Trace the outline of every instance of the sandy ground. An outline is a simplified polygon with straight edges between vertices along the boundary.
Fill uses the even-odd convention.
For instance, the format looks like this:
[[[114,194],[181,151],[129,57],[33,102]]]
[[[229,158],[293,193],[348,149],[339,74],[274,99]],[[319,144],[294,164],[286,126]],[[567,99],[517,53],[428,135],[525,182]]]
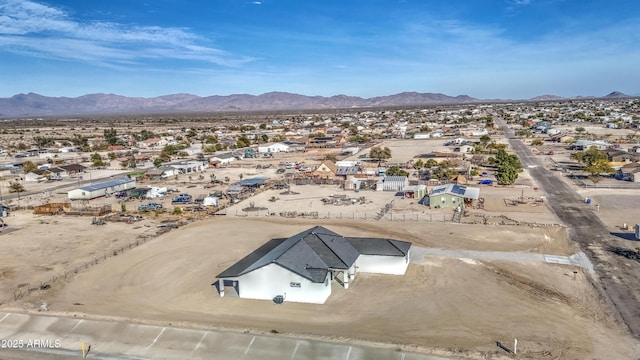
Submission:
[[[460,223],[451,223],[452,209],[431,209],[388,192],[344,191],[332,186],[293,186],[296,195],[283,195],[281,190],[267,190],[225,210],[228,216],[218,216],[198,221],[156,237],[158,226],[166,217],[147,214],[144,220],[133,224],[115,223],[95,227],[89,217],[35,216],[25,210],[13,212],[7,220],[10,225],[0,237],[0,301],[5,309],[33,311],[46,301],[52,312],[190,327],[221,328],[237,331],[268,332],[274,329],[287,335],[343,341],[362,340],[390,344],[425,352],[437,351],[479,358],[499,356],[495,341],[513,345],[513,338],[519,338],[519,357],[531,359],[629,359],[640,354],[640,344],[623,333],[600,301],[588,275],[580,271],[574,280],[573,268],[548,264],[526,264],[431,258],[423,265],[411,264],[405,277],[360,274],[348,291],[334,284],[333,293],[325,305],[286,303],[279,307],[270,302],[218,296],[212,284],[217,274],[271,238],[289,236],[318,224],[348,236],[383,236],[410,241],[416,245],[449,249],[509,251],[570,255],[578,250],[566,241],[566,231],[546,206],[525,168],[514,187],[480,187],[485,207],[468,208],[469,214]],[[599,215],[613,231],[623,222],[634,224],[640,216],[636,192],[623,190],[580,190],[601,205]],[[211,174],[234,181],[255,176],[276,176],[275,169],[254,169],[259,160],[248,160],[240,167],[207,170],[203,180],[183,176],[157,185],[178,188],[195,196],[226,188],[205,188]],[[403,161],[442,146],[443,141],[390,142],[395,161]],[[321,200],[333,194],[366,199],[363,203],[343,206],[325,205]],[[16,289],[36,288],[55,277],[49,290],[37,290],[17,301],[13,301]],[[279,212],[318,212],[318,219],[283,218]],[[385,204],[393,201],[393,209],[380,221],[371,220]],[[150,240],[115,256],[112,252],[142,239]],[[492,224],[523,222],[545,226],[482,225],[483,218]],[[93,200],[92,205],[109,204],[119,208],[116,198]],[[66,191],[47,194],[48,201],[64,200]],[[257,212],[242,211],[251,204],[267,209]],[[325,151],[314,151],[304,156],[320,159]],[[146,201],[125,203],[130,211]],[[288,154],[271,161],[296,160]],[[154,200],[169,206],[170,198]],[[523,196],[524,204],[515,204]],[[81,268],[96,259],[93,265]]]
[[[348,291],[334,284],[332,297],[323,305],[287,303],[281,307],[269,302],[218,296],[211,284],[217,274],[270,238],[289,236],[318,223],[345,235],[364,236],[387,236],[440,247],[539,251],[549,236],[559,243],[565,242],[562,231],[536,228],[521,232],[504,228],[501,232],[482,225],[458,225],[451,227],[433,224],[351,221],[322,221],[251,218],[217,218],[195,223],[168,233],[116,257],[112,257],[66,281],[66,285],[39,292],[23,303],[28,309],[46,300],[53,311],[71,314],[84,312],[100,316],[145,320],[153,323],[260,331],[275,329],[282,333],[331,339],[350,338],[395,344],[426,351],[434,347],[454,353],[462,351],[472,354],[499,354],[494,341],[510,343],[514,337],[519,338],[520,358],[629,358],[638,348],[613,322],[599,302],[586,274],[580,271],[574,281],[572,268],[547,264],[524,264],[431,258],[424,266],[412,264],[404,277],[360,274]]]

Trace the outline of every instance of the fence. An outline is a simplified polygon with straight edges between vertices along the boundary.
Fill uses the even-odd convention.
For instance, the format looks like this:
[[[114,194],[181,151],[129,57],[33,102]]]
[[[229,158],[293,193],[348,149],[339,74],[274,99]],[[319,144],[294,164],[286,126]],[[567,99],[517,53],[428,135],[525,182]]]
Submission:
[[[578,186],[586,188],[599,188],[622,189],[640,189],[640,183],[624,181],[619,181],[614,183],[610,182],[603,182],[599,183],[587,182],[583,180],[579,179],[575,179],[575,182]]]
[[[422,213],[394,212],[390,210],[382,215],[381,212],[335,211],[313,211],[309,212],[297,211],[275,211],[271,210],[243,211],[240,209],[231,210],[228,208],[216,213],[216,215],[220,215],[232,217],[275,217],[296,218],[319,219],[372,220],[370,221],[402,221],[425,222],[452,222],[453,212],[447,212],[427,214]]]
[[[100,256],[95,257],[91,260],[74,266],[64,271],[63,273],[54,275],[44,281],[40,281],[38,287],[32,287],[30,283],[22,284],[18,285],[17,289],[13,291],[13,301],[16,301],[36,291],[44,291],[49,289],[60,280],[66,279],[78,273],[102,262],[111,257],[116,256],[145,243],[145,242],[171,230],[172,227],[162,227],[154,234],[139,235],[136,240],[104,253]],[[9,299],[0,299],[0,305],[12,301]]]

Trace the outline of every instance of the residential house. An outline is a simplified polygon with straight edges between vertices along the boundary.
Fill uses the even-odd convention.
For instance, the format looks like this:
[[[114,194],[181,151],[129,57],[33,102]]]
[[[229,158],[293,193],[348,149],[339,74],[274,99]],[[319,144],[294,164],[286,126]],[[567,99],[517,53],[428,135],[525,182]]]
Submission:
[[[402,275],[406,272],[410,258],[411,243],[403,241],[383,238],[344,237],[319,225],[305,231],[285,239],[272,239],[215,277],[219,279],[215,283],[221,297],[228,291],[233,291],[241,298],[272,300],[276,302],[286,301],[323,304],[331,294],[334,279],[347,290],[359,272]]]
[[[290,150],[290,146],[284,143],[280,142],[276,143],[267,144],[259,145],[258,148],[258,153],[272,153],[285,152],[289,152]]]
[[[167,141],[161,138],[151,138],[143,140],[137,143],[138,147],[146,149],[150,149],[159,148],[164,146],[167,145]]]
[[[636,182],[640,182],[640,163],[634,162],[635,163],[630,163],[620,167],[615,174],[615,178],[619,180],[629,181]]]
[[[211,166],[217,167],[226,165],[230,163],[231,162],[236,160],[236,155],[232,152],[226,152],[228,153],[223,153],[217,154],[209,158],[209,162]]]
[[[429,195],[429,206],[432,208],[457,208],[462,205],[466,206],[470,206],[474,200],[478,200],[479,198],[480,189],[458,185],[459,184],[444,184],[446,185],[435,186]]]
[[[324,179],[332,179],[336,176],[338,168],[334,162],[330,160],[324,160],[316,169],[312,174],[315,178]]]
[[[68,176],[76,176],[86,172],[86,167],[80,164],[70,164],[66,165],[59,165],[58,168],[62,169],[67,172]]]

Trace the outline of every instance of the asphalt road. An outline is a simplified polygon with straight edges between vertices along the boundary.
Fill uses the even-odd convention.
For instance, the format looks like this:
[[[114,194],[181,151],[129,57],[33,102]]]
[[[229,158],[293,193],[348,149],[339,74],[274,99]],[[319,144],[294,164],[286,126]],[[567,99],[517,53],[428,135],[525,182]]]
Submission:
[[[451,360],[451,358],[401,351],[395,348],[380,348],[274,336],[157,326],[109,321],[29,314],[6,313],[0,312],[0,360],[44,359],[49,360],[82,359],[82,343],[92,348],[86,359],[132,360],[153,359],[175,360],[196,359],[213,359],[224,360],[253,359],[276,360],[289,359],[293,360],[320,359],[368,360],[372,359],[397,360]]]
[[[547,194],[548,205],[553,213],[568,227],[571,240],[577,243],[591,261],[601,285],[600,289],[604,296],[605,300],[609,302],[615,310],[617,318],[625,324],[633,336],[640,339],[640,287],[637,282],[640,277],[640,261],[617,255],[611,251],[612,247],[631,249],[639,245],[628,240],[622,240],[611,235],[605,224],[598,217],[594,211],[593,206],[589,206],[581,196],[565,182],[559,179],[557,174],[545,168],[540,156],[535,156],[525,144],[514,136],[514,131],[508,127],[502,119],[496,118],[496,122],[500,125],[509,141],[511,148],[519,158],[522,164],[536,181],[541,189]]]

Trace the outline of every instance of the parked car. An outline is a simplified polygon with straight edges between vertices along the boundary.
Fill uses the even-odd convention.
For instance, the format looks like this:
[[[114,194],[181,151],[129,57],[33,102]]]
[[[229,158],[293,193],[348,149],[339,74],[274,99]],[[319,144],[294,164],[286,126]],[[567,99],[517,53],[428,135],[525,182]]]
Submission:
[[[138,206],[138,211],[154,211],[159,210],[163,208],[163,205],[159,203],[149,203],[147,204],[143,204]]]
[[[182,194],[180,194],[172,199],[172,204],[188,204],[192,203],[192,196],[188,194],[184,193]]]

